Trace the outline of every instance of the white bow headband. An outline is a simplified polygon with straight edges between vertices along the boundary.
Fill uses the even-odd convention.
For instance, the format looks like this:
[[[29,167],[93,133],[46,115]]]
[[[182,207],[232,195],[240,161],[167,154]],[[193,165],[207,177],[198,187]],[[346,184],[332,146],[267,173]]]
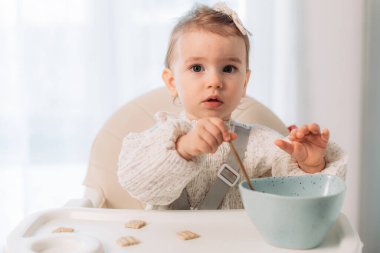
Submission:
[[[223,13],[227,15],[232,19],[236,26],[243,35],[251,35],[251,34],[243,25],[236,12],[229,8],[226,4],[222,2],[218,2],[213,6],[213,10]]]

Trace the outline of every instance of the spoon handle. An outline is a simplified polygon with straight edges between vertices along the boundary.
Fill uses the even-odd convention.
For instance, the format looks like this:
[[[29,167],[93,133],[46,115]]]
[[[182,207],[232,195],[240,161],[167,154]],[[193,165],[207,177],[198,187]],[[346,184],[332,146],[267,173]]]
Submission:
[[[245,169],[245,168],[236,150],[232,142],[229,142],[230,148],[231,149],[234,156],[234,157],[238,163],[243,174],[251,190],[254,190],[254,188]]]

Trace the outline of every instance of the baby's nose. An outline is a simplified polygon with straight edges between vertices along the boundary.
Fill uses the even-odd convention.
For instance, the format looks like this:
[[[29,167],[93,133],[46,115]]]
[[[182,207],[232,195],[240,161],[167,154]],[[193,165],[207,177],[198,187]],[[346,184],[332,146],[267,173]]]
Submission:
[[[207,87],[210,88],[221,89],[223,86],[223,82],[222,77],[219,73],[213,72],[209,74],[208,82],[207,83]]]

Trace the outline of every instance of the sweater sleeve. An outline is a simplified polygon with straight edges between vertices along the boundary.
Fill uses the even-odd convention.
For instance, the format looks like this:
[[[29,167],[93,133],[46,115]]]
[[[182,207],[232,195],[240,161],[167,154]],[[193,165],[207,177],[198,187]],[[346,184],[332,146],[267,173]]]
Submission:
[[[275,140],[280,138],[286,141],[288,141],[287,137],[282,136],[274,130],[261,126],[255,126],[251,131],[249,143],[247,150],[254,155],[249,155],[247,160],[249,165],[254,166],[258,172],[258,176],[263,175],[267,175],[270,170],[272,176],[289,176],[304,175],[308,174],[299,168],[296,160],[284,151],[277,147],[274,143]],[[326,161],[326,168],[319,173],[324,174],[336,175],[344,179],[346,174],[347,166],[347,156],[343,150],[335,143],[329,142],[326,151],[325,159]]]
[[[184,159],[177,153],[175,144],[178,137],[188,132],[191,128],[191,124],[174,116],[164,112],[160,112],[155,115],[157,122],[155,126],[147,130],[140,133],[131,133],[126,136],[123,141],[118,164],[118,180],[123,189],[127,191],[133,197],[145,203],[153,205],[168,205],[178,198],[183,190],[191,179],[195,177],[199,172],[199,168],[194,161],[188,161]]]

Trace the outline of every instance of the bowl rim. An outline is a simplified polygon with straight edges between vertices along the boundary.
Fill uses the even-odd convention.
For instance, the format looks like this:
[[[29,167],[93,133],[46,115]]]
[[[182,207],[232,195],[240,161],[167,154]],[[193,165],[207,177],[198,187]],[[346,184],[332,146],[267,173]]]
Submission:
[[[343,186],[341,190],[334,194],[332,194],[321,196],[304,196],[306,197],[298,196],[287,196],[270,193],[258,191],[254,190],[254,191],[250,190],[247,183],[245,179],[239,183],[239,189],[242,190],[250,192],[254,192],[257,194],[264,194],[268,196],[277,198],[293,200],[304,199],[309,200],[325,198],[329,198],[337,196],[345,192],[347,187],[344,180],[338,176],[334,175],[324,174],[310,174],[308,175],[286,176],[277,176],[258,178],[251,178],[251,183],[253,179],[254,180],[264,180],[270,178],[282,178],[297,177],[301,177],[320,176],[330,178],[337,178],[341,182]],[[248,186],[243,186],[244,182]]]

